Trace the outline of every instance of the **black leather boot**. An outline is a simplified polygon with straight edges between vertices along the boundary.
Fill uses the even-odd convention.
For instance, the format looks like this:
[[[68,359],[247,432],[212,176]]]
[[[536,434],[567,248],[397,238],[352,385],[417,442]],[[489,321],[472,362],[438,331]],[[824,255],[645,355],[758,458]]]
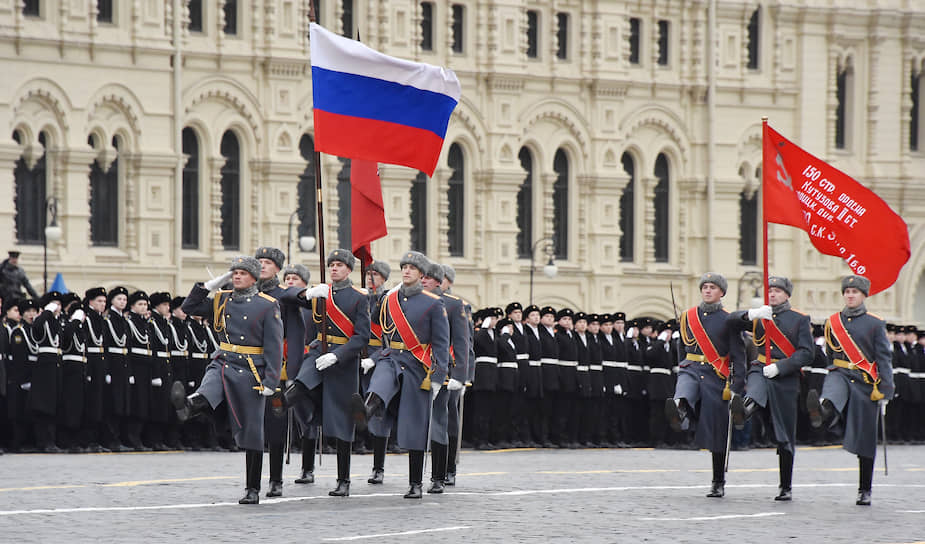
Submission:
[[[329,492],[329,496],[337,496],[344,497],[349,496],[350,480],[350,460],[352,443],[337,439],[336,443],[337,449],[337,468],[338,474],[337,483],[337,487],[333,490]]]
[[[773,498],[777,501],[788,501],[792,500],[792,473],[794,456],[792,452],[781,447],[779,447],[777,452],[779,456],[779,461],[780,483],[779,494]]]
[[[370,484],[382,484],[384,480],[384,464],[387,442],[387,437],[372,436],[373,448],[373,469],[372,474],[367,481]]]
[[[294,481],[298,484],[309,484],[314,483],[314,471],[315,455],[316,439],[312,438],[308,438],[303,436],[301,441],[302,451],[302,469],[301,476]]]
[[[351,397],[350,404],[351,415],[357,431],[361,433],[366,431],[368,424],[368,418],[370,417],[367,410],[367,407],[362,398],[358,393],[354,393]],[[371,397],[376,395],[370,394]]]
[[[431,486],[427,492],[433,494],[439,494],[444,492],[447,464],[447,456],[448,446],[432,441],[431,444],[432,468]]]
[[[185,397],[185,389],[181,382],[174,382],[171,391],[171,401],[175,409],[177,417],[180,422],[185,422],[210,409],[210,405],[205,397],[197,392]]]
[[[259,504],[259,497],[260,483],[262,468],[263,452],[258,450],[246,450],[245,456],[246,464],[246,486],[245,495],[239,500],[239,504]]]
[[[724,495],[724,481],[718,481],[714,480],[711,484],[711,491],[705,496],[711,498],[722,498]]]
[[[827,399],[820,400],[819,393],[814,389],[807,392],[806,407],[812,428],[818,428],[829,422],[835,414],[835,409],[831,402]]]
[[[376,393],[369,393],[366,399],[363,407],[365,419],[367,421],[372,418],[382,416],[385,410],[385,405],[383,400]]]
[[[733,424],[736,430],[743,430],[747,421],[759,407],[759,406],[753,399],[739,395],[734,395],[730,403],[730,409],[732,416]]]
[[[449,440],[447,454],[447,463],[446,474],[444,480],[445,486],[455,486],[456,474],[456,461],[458,445],[458,436],[449,436]]]
[[[857,505],[869,506],[871,503],[871,495],[874,460],[873,458],[858,456],[859,464],[859,485],[858,496],[856,502]]]
[[[290,380],[286,388],[282,393],[281,404],[283,411],[299,403],[303,398],[307,397],[307,389],[302,383],[295,380]]]
[[[269,484],[269,488],[266,494],[267,497],[277,497],[282,496],[282,490],[283,486],[282,481],[278,481],[270,480]]]
[[[688,417],[687,404],[685,399],[679,399],[677,404],[673,398],[669,398],[665,400],[665,415],[667,420],[673,431],[677,432],[681,432],[682,428],[682,422]]]
[[[423,474],[424,450],[409,450],[409,482],[410,486],[409,490],[403,497],[407,499],[422,499],[422,480]]]
[[[705,496],[712,498],[721,498],[724,496],[725,456],[725,452],[712,452],[712,464],[713,478],[710,492]]]

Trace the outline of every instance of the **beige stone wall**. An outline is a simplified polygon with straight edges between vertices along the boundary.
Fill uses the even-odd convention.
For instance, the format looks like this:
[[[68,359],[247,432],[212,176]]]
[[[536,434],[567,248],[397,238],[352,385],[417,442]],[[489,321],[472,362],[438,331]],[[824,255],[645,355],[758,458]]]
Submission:
[[[890,319],[925,324],[925,242],[925,136],[918,152],[909,151],[910,78],[925,62],[925,7],[909,1],[717,1],[715,29],[708,26],[708,1],[465,1],[464,52],[453,53],[449,2],[435,1],[433,52],[420,50],[420,3],[411,0],[355,1],[354,22],[365,42],[389,54],[451,67],[462,81],[463,96],[451,120],[442,161],[428,187],[428,254],[458,268],[457,291],[476,306],[528,300],[530,260],[517,258],[516,194],[524,176],[517,153],[526,146],[534,155],[533,239],[552,234],[553,156],[561,147],[570,159],[568,252],[553,280],[542,275],[542,243],[536,257],[535,302],[666,317],[673,313],[668,284],[673,283],[679,307],[697,301],[697,277],[708,268],[725,273],[731,284],[726,306],[736,306],[741,277],[760,268],[739,264],[739,194],[759,188],[754,173],[760,165],[760,117],[765,114],[778,131],[880,193],[909,224],[913,255],[894,287],[869,301],[873,310]],[[224,266],[233,253],[220,248],[220,138],[227,129],[236,132],[242,145],[241,248],[247,251],[264,244],[286,247],[288,218],[299,202],[295,183],[305,166],[298,149],[300,136],[313,130],[306,0],[239,0],[238,36],[223,35],[222,0],[206,0],[202,34],[187,32],[188,12],[181,11],[181,39],[173,40],[173,0],[117,1],[114,24],[97,24],[92,1],[41,0],[41,18],[22,17],[16,0],[0,0],[0,194],[13,195],[13,163],[21,156],[47,156],[49,194],[60,198],[64,239],[49,249],[49,276],[60,270],[72,291],[100,284],[180,291]],[[817,254],[804,233],[788,227],[770,227],[771,271],[794,278],[796,305],[819,319],[840,307],[837,278],[849,270],[839,259]],[[90,133],[107,142],[120,135],[120,235],[118,248],[101,248],[90,245],[87,173],[92,161],[111,162],[116,150],[88,146]],[[181,162],[174,121],[194,128],[201,138],[200,249],[183,251],[178,245],[177,167]],[[416,171],[384,164],[381,171],[390,237],[374,244],[374,255],[392,262],[410,243],[409,190]],[[446,152],[453,141],[461,145],[466,160],[464,256],[449,258]],[[654,161],[661,152],[670,160],[669,261],[654,262]],[[620,161],[626,151],[636,160],[635,255],[631,262],[620,261],[620,197],[628,179]],[[0,248],[18,248],[34,284],[41,285],[42,246],[16,245],[14,199],[0,197]],[[855,71],[846,150],[835,149],[835,70],[848,64]],[[328,248],[337,241],[336,157],[323,157]],[[761,3],[759,69],[748,69],[746,28],[752,12]],[[539,10],[539,58],[526,59],[526,9]],[[555,13],[569,12],[568,59],[556,58]],[[656,21],[670,20],[669,65],[657,65]],[[642,19],[640,64],[628,63],[629,17]],[[340,31],[341,4],[322,0],[322,24]],[[172,57],[178,45],[183,58],[178,111],[174,106]],[[714,106],[710,115],[709,43],[715,43]],[[317,276],[318,254],[295,253]],[[52,141],[42,150],[35,144],[43,129]],[[28,137],[22,146],[11,139],[15,129]]]

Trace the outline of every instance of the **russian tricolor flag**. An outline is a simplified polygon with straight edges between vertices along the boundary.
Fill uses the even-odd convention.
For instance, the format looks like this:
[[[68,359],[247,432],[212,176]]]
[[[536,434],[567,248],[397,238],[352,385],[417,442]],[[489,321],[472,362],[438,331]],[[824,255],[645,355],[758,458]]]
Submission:
[[[453,70],[387,56],[358,42],[335,34],[312,22],[310,32],[315,140],[315,148],[319,151],[344,157],[408,166],[433,175],[442,147],[450,116],[462,93],[459,82]]]

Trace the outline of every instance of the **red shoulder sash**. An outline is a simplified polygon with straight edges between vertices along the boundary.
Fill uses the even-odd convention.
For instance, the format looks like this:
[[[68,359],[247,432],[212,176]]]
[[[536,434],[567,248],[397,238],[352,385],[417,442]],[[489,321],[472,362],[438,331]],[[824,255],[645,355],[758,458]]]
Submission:
[[[796,350],[788,339],[773,320],[768,320],[762,319],[761,321],[767,337],[789,358],[794,354]],[[770,359],[765,364],[771,364]]]
[[[707,361],[714,367],[717,372],[725,378],[729,378],[730,372],[728,356],[720,356],[704,328],[700,320],[697,307],[687,309],[687,321],[691,330]]]
[[[835,313],[829,319],[831,329],[837,341],[851,363],[870,376],[875,383],[878,379],[878,373],[876,364],[868,361],[846,329],[841,319],[840,313]]]
[[[420,343],[409,322],[403,312],[399,303],[398,292],[397,290],[388,295],[386,301],[388,312],[405,347],[409,351],[429,370],[432,364],[431,357],[431,346],[428,344],[424,345]]]

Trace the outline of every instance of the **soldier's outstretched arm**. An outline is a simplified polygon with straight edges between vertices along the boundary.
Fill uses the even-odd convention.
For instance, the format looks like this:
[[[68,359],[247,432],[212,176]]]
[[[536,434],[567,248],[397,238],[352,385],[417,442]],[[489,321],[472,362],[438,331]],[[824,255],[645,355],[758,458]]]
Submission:
[[[212,299],[208,296],[210,292],[201,282],[197,282],[192,288],[181,307],[184,313],[191,315],[200,316],[208,320],[212,319],[213,308],[212,310],[213,303]],[[215,296],[221,296],[220,293]]]
[[[744,394],[745,383],[745,379],[747,371],[747,360],[745,351],[744,340],[740,333],[729,327],[728,330],[730,335],[729,342],[730,347],[729,351],[730,361],[730,367],[732,371],[732,387],[733,391],[739,394]]]

